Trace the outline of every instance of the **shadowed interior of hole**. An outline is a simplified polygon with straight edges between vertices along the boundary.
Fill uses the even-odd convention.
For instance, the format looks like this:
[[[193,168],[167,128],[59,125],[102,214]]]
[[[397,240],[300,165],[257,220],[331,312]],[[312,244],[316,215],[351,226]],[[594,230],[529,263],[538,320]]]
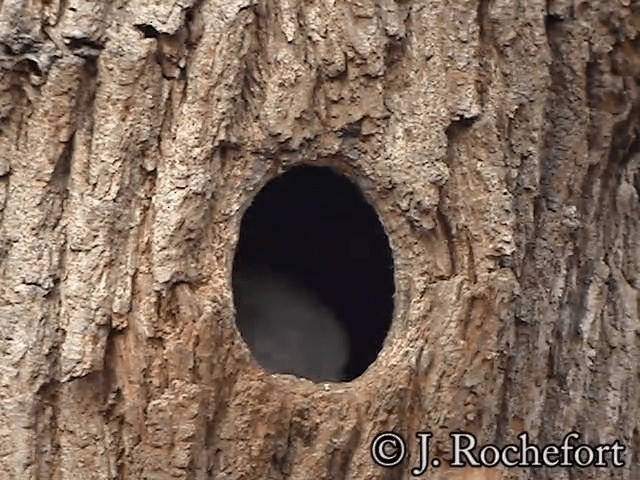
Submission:
[[[272,180],[259,192],[243,216],[233,266],[234,276],[237,271],[255,266],[266,266],[271,270],[294,278],[316,294],[331,309],[347,331],[351,345],[349,358],[343,377],[344,382],[360,376],[375,359],[381,348],[389,328],[393,313],[394,278],[393,261],[388,239],[373,207],[367,202],[357,186],[345,177],[326,167],[299,166],[293,168]]]

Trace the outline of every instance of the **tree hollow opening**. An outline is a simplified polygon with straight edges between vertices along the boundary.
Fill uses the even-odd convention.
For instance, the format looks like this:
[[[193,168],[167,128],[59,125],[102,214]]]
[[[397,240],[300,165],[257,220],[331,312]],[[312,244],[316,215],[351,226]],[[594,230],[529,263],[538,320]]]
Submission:
[[[242,218],[233,265],[233,289],[237,326],[257,362],[268,371],[298,375],[316,381],[349,381],[361,375],[376,358],[384,342],[393,314],[394,278],[393,259],[387,236],[373,207],[367,202],[359,188],[346,177],[327,167],[297,166],[271,180],[258,193]]]

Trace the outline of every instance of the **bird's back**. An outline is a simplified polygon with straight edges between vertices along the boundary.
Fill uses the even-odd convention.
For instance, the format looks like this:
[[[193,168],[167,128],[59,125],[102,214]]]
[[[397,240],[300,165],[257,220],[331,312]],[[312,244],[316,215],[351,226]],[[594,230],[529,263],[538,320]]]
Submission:
[[[289,373],[316,381],[341,381],[349,353],[349,344],[346,332],[329,308],[325,305],[311,292],[303,287],[292,278],[263,269],[254,269],[236,272],[234,279],[234,300],[236,308],[236,320],[242,336],[250,347],[254,356],[263,368],[275,373]]]

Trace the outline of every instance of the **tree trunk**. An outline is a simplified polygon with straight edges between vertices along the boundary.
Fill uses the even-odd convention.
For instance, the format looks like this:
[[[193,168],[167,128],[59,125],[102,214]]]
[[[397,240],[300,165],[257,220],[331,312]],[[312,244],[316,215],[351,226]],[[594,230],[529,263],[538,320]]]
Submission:
[[[432,432],[430,454],[443,460],[423,476],[436,479],[640,479],[640,134],[640,7],[627,0],[593,2],[484,0],[469,2],[242,0],[92,2],[4,0],[0,2],[0,326],[1,338],[0,479],[404,479],[419,475],[418,432]],[[257,364],[236,328],[230,274],[243,211],[265,182],[294,165],[329,165],[356,183],[380,216],[393,250],[395,289],[393,322],[378,358],[365,373],[350,382],[322,384],[287,375],[270,375]],[[581,433],[579,444],[624,444],[623,467],[560,468],[452,467],[452,431],[473,433],[480,444],[510,445],[525,431],[536,445],[559,444],[570,431]],[[377,432],[394,431],[406,439],[409,457],[393,469],[375,465],[370,448]]]

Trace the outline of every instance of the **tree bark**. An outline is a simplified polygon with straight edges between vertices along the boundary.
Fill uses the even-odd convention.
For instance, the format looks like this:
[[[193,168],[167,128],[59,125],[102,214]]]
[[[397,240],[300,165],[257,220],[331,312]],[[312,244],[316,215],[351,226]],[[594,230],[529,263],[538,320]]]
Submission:
[[[640,6],[627,0],[593,2],[484,0],[476,2],[243,0],[82,2],[0,0],[0,370],[0,479],[390,479],[411,478],[418,459],[415,432],[432,431],[431,454],[443,459],[442,467],[428,470],[428,478],[545,479],[640,478],[640,134]],[[290,376],[267,374],[257,365],[235,327],[230,271],[242,213],[260,187],[283,170],[302,163],[331,166],[357,183],[378,213],[390,239],[395,263],[396,296],[393,323],[379,357],[363,375],[348,383],[322,385]],[[617,441],[626,446],[622,468],[452,468],[450,432],[472,432],[481,444],[509,445],[524,431],[536,444],[558,443],[574,429],[588,445]],[[392,430],[406,437],[411,456],[396,468],[382,469],[371,459],[370,446],[375,434]]]

